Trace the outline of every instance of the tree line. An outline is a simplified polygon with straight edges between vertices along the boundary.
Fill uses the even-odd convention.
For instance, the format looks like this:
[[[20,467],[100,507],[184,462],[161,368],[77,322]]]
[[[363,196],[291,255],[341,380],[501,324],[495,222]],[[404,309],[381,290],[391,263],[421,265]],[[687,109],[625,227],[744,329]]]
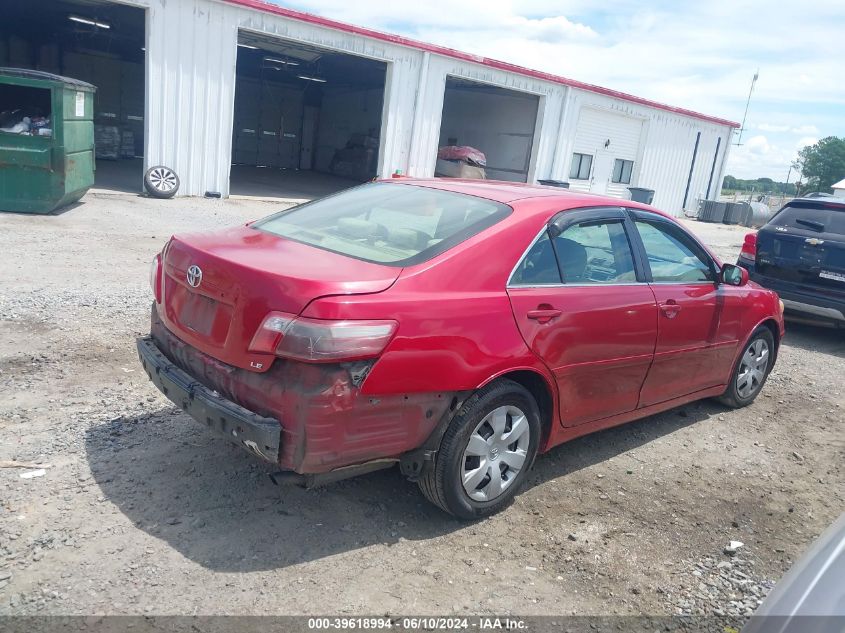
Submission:
[[[845,178],[845,138],[829,136],[799,151],[797,160],[792,164],[793,171],[799,175],[794,183],[776,182],[769,178],[760,178],[748,180],[739,179],[729,175],[723,179],[723,192],[755,192],[773,194],[798,195],[815,191],[832,192],[831,185]]]
[[[795,183],[776,182],[771,178],[743,179],[739,179],[727,174],[724,179],[723,186],[723,192],[755,192],[760,193],[794,195],[796,194],[796,187]]]

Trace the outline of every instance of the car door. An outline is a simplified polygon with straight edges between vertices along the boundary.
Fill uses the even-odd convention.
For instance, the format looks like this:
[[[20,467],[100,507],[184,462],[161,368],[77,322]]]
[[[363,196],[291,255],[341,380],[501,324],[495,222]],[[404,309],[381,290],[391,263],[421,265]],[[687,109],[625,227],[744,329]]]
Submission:
[[[653,364],[643,385],[639,406],[645,407],[722,384],[730,367],[737,344],[736,335],[723,329],[722,315],[736,311],[727,308],[737,303],[727,287],[718,285],[718,267],[703,247],[678,224],[658,214],[632,209],[631,214],[636,231],[636,239],[647,269],[647,275],[658,306],[657,339]]]
[[[548,367],[556,379],[560,397],[560,416],[564,426],[572,426],[631,411],[637,407],[640,390],[652,360],[657,333],[657,308],[653,292],[645,281],[643,269],[636,266],[629,233],[634,228],[621,208],[595,208],[562,212],[541,232],[513,271],[508,286],[508,292],[517,324],[526,343]]]

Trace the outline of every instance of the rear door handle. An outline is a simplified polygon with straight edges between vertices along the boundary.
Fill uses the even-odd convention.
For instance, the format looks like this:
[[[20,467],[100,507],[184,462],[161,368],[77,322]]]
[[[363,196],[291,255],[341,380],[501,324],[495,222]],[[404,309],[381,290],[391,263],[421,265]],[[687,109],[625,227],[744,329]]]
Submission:
[[[681,306],[677,304],[676,300],[670,299],[664,303],[660,304],[660,308],[664,316],[670,319],[675,318],[681,310]]]
[[[537,321],[540,323],[546,323],[562,314],[562,311],[554,308],[539,308],[527,312],[527,317]]]

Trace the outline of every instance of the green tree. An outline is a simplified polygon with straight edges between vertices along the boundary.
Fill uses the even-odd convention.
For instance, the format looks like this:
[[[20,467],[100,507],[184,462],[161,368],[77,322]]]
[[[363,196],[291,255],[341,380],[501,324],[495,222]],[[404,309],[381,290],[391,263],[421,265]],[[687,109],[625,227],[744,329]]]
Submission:
[[[757,179],[759,190],[765,193],[770,193],[774,191],[774,181],[770,178],[766,177],[762,177]]]
[[[820,140],[814,145],[804,147],[799,153],[798,163],[802,165],[802,174],[806,181],[805,191],[808,185],[815,189],[824,191],[830,189],[831,185],[845,177],[845,139],[831,136]]]

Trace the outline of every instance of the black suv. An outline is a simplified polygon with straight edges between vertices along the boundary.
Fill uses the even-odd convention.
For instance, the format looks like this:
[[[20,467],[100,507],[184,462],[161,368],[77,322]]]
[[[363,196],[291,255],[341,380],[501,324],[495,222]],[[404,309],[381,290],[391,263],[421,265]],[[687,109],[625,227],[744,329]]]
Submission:
[[[845,200],[831,197],[796,198],[781,209],[756,233],[747,234],[737,264],[749,271],[751,280],[777,292],[788,311],[823,319],[845,327]]]

